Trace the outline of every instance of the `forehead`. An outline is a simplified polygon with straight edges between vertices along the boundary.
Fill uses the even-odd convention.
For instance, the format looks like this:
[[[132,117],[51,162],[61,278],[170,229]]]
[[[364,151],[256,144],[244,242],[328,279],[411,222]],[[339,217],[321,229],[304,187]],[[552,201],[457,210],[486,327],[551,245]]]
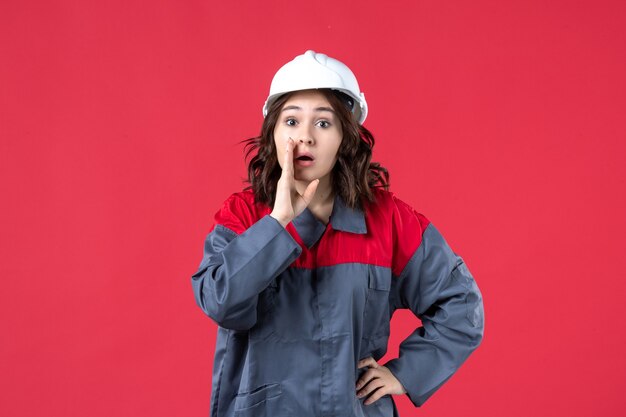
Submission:
[[[315,90],[301,90],[303,91],[298,91],[292,94],[286,102],[284,103],[283,108],[292,105],[296,105],[303,108],[308,107],[320,107],[318,106],[332,107],[324,94],[319,91]]]

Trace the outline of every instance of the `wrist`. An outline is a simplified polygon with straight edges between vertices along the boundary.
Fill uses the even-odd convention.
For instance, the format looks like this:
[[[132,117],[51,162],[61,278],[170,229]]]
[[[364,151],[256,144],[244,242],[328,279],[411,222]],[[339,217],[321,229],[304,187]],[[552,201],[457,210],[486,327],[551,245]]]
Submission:
[[[270,212],[270,216],[274,218],[284,227],[290,222],[290,220],[282,218],[282,217],[277,215],[272,212],[271,214]]]

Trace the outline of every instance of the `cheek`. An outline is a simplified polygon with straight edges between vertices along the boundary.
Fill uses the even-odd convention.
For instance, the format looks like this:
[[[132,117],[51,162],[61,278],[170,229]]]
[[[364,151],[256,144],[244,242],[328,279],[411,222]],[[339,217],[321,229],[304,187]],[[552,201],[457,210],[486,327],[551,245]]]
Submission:
[[[278,158],[280,159],[281,152],[282,152],[285,145],[281,143],[279,133],[276,129],[273,134],[274,138],[273,140],[275,148],[275,152]]]
[[[281,125],[277,125],[274,129],[273,134],[275,141],[280,143],[286,139],[285,137],[284,130]]]
[[[335,153],[327,153],[324,158],[326,167],[328,169],[332,169],[336,163],[337,161],[337,154]]]
[[[342,140],[340,139],[336,144],[336,146],[333,153],[334,159],[334,161],[336,161],[338,156],[339,150],[339,149],[341,146]]]
[[[286,151],[287,141],[287,137],[283,137],[280,132],[280,131],[277,130],[274,135],[274,143],[276,150],[276,151],[279,156]]]

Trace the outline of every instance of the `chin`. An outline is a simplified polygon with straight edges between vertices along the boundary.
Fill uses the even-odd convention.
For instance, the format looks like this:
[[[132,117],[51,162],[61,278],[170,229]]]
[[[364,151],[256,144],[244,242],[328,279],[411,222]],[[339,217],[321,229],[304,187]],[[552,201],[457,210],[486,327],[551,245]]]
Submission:
[[[295,175],[294,177],[296,180],[310,182],[320,177],[312,173],[308,173],[303,175],[304,174]]]

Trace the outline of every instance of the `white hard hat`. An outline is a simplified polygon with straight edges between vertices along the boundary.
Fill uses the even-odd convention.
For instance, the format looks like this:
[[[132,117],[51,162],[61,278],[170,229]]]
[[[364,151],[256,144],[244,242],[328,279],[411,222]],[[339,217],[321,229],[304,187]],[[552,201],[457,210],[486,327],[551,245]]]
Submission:
[[[312,50],[308,50],[304,54],[297,56],[291,61],[282,66],[275,74],[271,83],[269,95],[263,107],[263,116],[266,116],[272,101],[287,92],[310,89],[327,88],[339,91],[346,94],[354,100],[353,114],[358,123],[362,124],[367,117],[367,105],[364,95],[360,90],[356,77],[350,69],[343,63],[322,53],[317,53]]]

